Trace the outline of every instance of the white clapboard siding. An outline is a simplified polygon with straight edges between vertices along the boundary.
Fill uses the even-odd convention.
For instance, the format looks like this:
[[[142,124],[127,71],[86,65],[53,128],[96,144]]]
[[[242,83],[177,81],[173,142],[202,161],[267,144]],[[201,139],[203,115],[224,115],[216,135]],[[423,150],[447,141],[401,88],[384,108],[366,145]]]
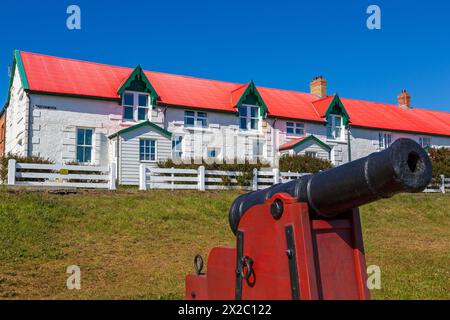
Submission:
[[[164,161],[170,158],[172,150],[171,142],[171,138],[162,134],[149,126],[144,126],[122,134],[119,138],[120,157],[119,160],[120,184],[125,185],[139,185],[139,167],[141,163],[139,156],[139,145],[140,139],[152,139],[156,141],[156,151],[157,161],[153,162],[145,162],[145,165],[150,168],[156,168],[159,161]]]

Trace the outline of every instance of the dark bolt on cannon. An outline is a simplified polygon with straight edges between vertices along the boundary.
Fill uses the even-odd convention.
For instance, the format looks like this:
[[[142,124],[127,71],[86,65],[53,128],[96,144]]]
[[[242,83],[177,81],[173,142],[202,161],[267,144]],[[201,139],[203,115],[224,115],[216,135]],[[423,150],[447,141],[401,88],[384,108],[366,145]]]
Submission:
[[[186,279],[186,299],[369,299],[370,295],[366,284],[367,276],[359,212],[359,206],[400,193],[414,193],[423,191],[430,182],[432,175],[431,161],[421,146],[409,139],[398,139],[387,149],[349,163],[318,173],[304,176],[299,179],[240,196],[233,203],[229,212],[230,227],[236,236],[236,248],[213,248],[208,258],[208,272],[203,274],[197,269],[197,275],[188,275]]]

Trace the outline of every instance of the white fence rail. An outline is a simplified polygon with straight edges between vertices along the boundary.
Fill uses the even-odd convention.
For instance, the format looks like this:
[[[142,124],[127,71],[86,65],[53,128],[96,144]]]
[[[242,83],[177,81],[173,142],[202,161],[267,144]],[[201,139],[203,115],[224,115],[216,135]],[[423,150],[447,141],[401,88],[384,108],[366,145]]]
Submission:
[[[446,192],[450,191],[450,178],[446,178],[443,174],[439,178],[435,179],[433,179],[431,184],[424,190],[424,192],[429,193],[441,193],[445,194]]]
[[[50,164],[18,163],[12,158],[8,163],[8,185],[15,186],[55,187],[80,188],[94,188],[116,190],[116,166],[114,162],[108,166],[86,166],[74,165]]]
[[[246,173],[236,171],[206,170],[202,165],[197,169],[154,168],[149,168],[142,164],[140,167],[140,190],[157,189],[191,189],[203,191],[208,190],[227,190],[234,189],[257,190],[266,188],[281,182],[287,182],[300,177],[305,174],[299,173],[281,172],[277,169],[261,170],[254,169],[250,176]]]

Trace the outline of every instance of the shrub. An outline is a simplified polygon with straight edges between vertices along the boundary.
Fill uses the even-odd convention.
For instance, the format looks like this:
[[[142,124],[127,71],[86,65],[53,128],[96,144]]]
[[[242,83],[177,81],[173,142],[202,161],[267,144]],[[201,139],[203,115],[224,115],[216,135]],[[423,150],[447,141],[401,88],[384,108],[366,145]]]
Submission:
[[[304,155],[285,155],[280,158],[279,165],[280,171],[287,172],[287,171],[303,173],[313,173],[331,168],[333,166],[330,161],[312,157]]]
[[[10,159],[14,159],[19,163],[28,163],[49,164],[53,164],[54,162],[48,159],[43,158],[35,156],[27,157],[14,154],[10,153],[8,153],[5,157],[1,158],[0,159],[0,180],[4,182],[5,181],[7,180],[8,170],[8,163]],[[36,172],[40,172],[38,171],[33,171]]]
[[[441,175],[443,175],[447,177],[450,177],[450,148],[430,148],[428,151],[429,154],[432,162],[433,168],[433,177],[438,177]]]

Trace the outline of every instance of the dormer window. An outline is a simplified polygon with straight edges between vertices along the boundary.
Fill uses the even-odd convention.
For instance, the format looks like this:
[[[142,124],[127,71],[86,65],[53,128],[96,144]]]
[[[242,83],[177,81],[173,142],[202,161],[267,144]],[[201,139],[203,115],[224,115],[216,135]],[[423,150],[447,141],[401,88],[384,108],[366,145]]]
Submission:
[[[148,120],[149,108],[149,95],[141,93],[133,92],[127,92],[123,94],[122,105],[123,103],[123,119],[129,121],[144,121]]]
[[[342,116],[338,115],[330,114],[327,118],[327,139],[343,140],[344,138],[344,129]]]
[[[148,113],[149,105],[148,103],[149,99],[148,95],[140,94],[138,96],[138,121],[143,121],[148,120]]]
[[[241,130],[259,130],[260,117],[259,114],[259,107],[255,106],[250,106],[244,105],[240,107],[239,108],[239,119],[240,123],[239,125]]]

